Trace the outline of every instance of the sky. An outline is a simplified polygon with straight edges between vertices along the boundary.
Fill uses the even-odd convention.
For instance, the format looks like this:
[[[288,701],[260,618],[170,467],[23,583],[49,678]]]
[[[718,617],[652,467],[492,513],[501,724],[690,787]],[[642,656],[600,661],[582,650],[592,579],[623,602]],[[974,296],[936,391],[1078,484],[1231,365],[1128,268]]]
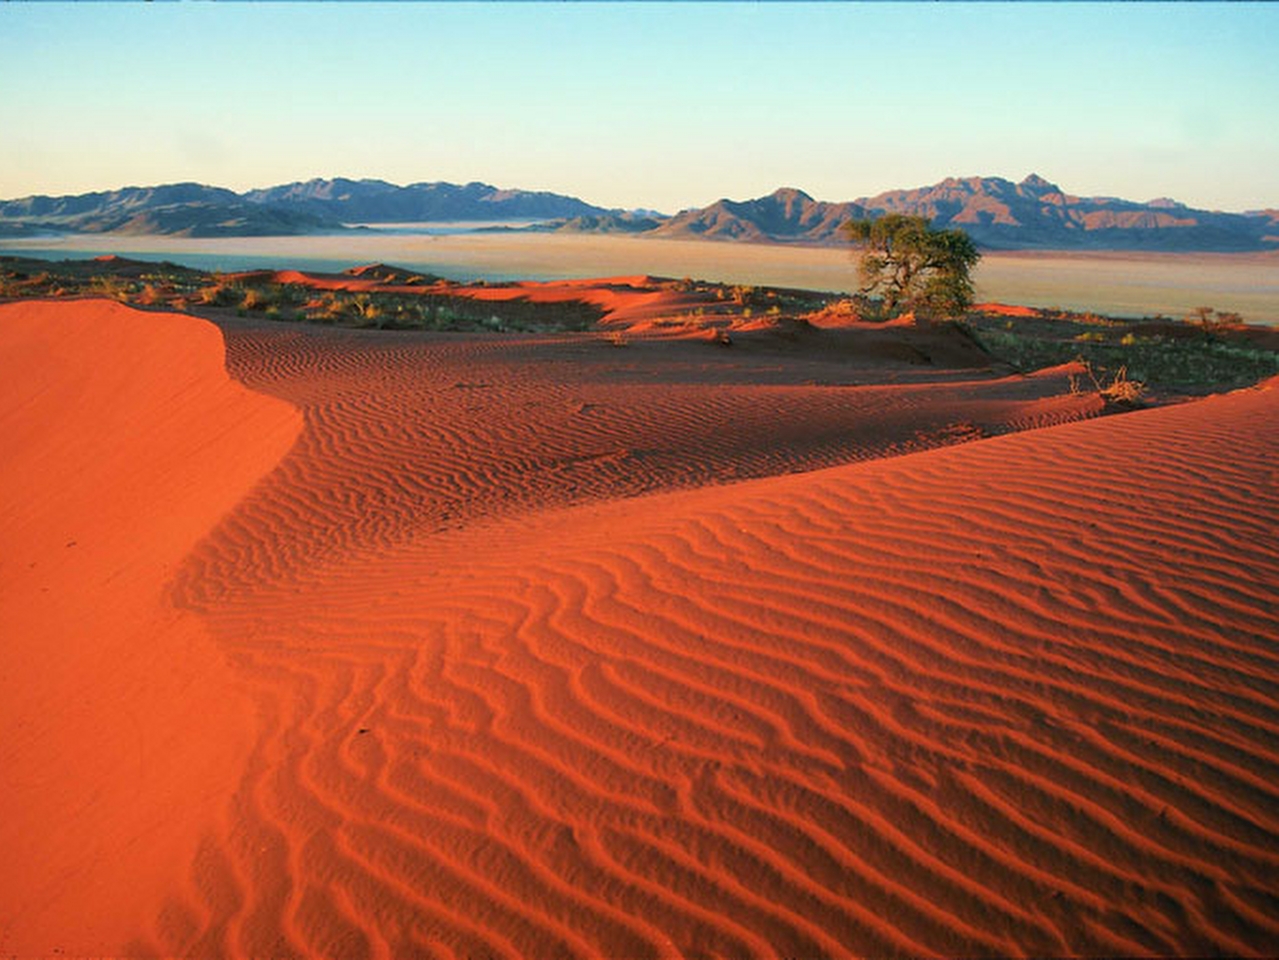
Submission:
[[[566,193],[606,207],[651,208],[670,213],[725,197],[742,200],[794,185],[819,199],[841,201],[958,176],[1046,177],[1070,193],[1144,200],[1165,195],[1197,207],[1235,211],[1279,206],[1279,4],[665,3],[187,3],[166,4],[0,3],[0,198],[78,192],[193,180],[240,190],[319,177],[379,178],[398,183],[444,180]]]

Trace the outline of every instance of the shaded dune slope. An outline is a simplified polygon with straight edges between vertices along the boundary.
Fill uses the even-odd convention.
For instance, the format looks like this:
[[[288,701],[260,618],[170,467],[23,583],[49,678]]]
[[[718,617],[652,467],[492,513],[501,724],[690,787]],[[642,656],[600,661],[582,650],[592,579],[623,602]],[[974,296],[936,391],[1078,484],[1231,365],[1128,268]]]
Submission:
[[[286,451],[302,425],[295,408],[249,391],[226,375],[222,335],[212,324],[182,316],[141,313],[108,301],[16,303],[0,307],[0,714],[3,794],[0,800],[0,954],[111,954],[148,914],[235,787],[254,735],[253,707],[199,618],[166,602],[168,581],[185,556]]]
[[[230,363],[247,383],[297,402],[307,427],[283,465],[189,558],[174,586],[179,601],[199,611],[257,700],[262,728],[223,826],[208,833],[186,879],[132,949],[191,955],[428,957],[1271,954],[1279,950],[1279,609],[1275,594],[1279,391],[1275,388],[929,450],[958,421],[998,429],[1066,417],[1032,381],[967,381],[831,388],[715,373],[716,389],[699,391],[693,364],[676,384],[643,384],[644,370],[604,370],[568,378],[533,346],[464,343],[427,356],[406,339],[360,340],[333,350],[303,334],[231,334]],[[797,468],[829,468],[723,486],[698,485]],[[920,452],[850,465],[898,445]]]

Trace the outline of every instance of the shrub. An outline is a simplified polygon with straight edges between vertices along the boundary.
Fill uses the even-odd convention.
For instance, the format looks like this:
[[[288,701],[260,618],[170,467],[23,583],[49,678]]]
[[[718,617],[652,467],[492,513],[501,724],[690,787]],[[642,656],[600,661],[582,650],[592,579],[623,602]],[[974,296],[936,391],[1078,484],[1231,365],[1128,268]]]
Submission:
[[[223,283],[216,283],[212,286],[202,288],[199,292],[201,303],[210,306],[228,306],[243,305],[244,295],[243,289],[237,286]]]

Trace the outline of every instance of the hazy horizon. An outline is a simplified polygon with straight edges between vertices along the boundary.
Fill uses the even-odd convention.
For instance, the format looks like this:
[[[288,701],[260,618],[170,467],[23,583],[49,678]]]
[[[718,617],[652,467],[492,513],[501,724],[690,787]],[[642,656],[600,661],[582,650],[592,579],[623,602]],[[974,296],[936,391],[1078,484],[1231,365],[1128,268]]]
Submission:
[[[243,190],[321,177],[469,183],[569,194],[604,207],[649,208],[671,213],[724,198],[748,199],[793,185],[820,199],[838,201],[931,184],[950,176],[1046,177],[1073,194],[1143,200],[1167,196],[1196,208],[1243,211],[1279,205],[1279,131],[1264,119],[1279,98],[1279,72],[1271,39],[1279,33],[1279,8],[1266,4],[181,4],[0,5],[0,80],[9,94],[0,105],[0,196],[58,195],[190,181]]]

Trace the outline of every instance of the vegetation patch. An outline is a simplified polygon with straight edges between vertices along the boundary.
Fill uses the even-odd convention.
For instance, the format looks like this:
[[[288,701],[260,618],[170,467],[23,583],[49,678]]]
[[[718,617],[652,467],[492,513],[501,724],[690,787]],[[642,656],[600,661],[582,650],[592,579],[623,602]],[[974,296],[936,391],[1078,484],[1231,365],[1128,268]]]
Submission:
[[[297,282],[278,282],[270,271],[235,274],[210,273],[166,263],[155,264],[112,257],[95,260],[57,262],[0,257],[0,299],[101,296],[138,306],[184,311],[233,311],[238,316],[349,327],[401,330],[516,332],[560,332],[592,329],[605,313],[600,307],[580,301],[540,303],[521,298],[487,300],[450,293],[448,283],[382,265],[354,269],[340,280],[373,281],[393,288],[364,290],[320,289]]]
[[[1126,382],[1142,385],[1146,389],[1191,394],[1246,387],[1279,373],[1279,331],[1245,326],[1230,314],[1232,322],[1205,327],[1198,314],[1180,322],[1167,319],[1124,321],[1089,315],[1040,316],[1026,319],[984,314],[970,314],[965,324],[990,356],[1020,371],[1028,372],[1075,361],[1084,363],[1099,391],[1119,377]],[[1115,388],[1135,400],[1130,388]]]

